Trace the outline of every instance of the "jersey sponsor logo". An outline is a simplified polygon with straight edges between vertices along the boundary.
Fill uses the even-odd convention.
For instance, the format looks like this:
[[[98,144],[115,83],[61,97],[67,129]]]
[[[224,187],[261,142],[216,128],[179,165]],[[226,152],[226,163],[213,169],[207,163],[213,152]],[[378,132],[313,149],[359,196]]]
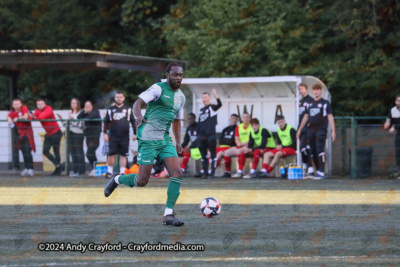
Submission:
[[[206,120],[209,116],[208,114],[201,114],[200,117],[200,122],[202,122]]]
[[[164,94],[163,96],[170,99],[170,97]]]
[[[315,116],[319,114],[320,114],[320,109],[318,108],[311,108],[310,111],[310,116]]]
[[[126,114],[121,112],[122,113],[114,113],[113,115],[113,119],[116,120],[120,120],[124,118],[125,116],[126,118]]]

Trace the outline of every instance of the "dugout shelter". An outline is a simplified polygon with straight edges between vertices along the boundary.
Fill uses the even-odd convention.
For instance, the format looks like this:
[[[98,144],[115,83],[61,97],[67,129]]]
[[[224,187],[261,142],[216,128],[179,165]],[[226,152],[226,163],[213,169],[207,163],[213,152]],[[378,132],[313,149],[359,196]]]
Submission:
[[[198,116],[200,108],[203,107],[202,99],[202,95],[205,91],[211,93],[211,89],[215,88],[222,102],[222,106],[218,111],[218,119],[217,132],[221,132],[229,123],[230,114],[235,113],[241,115],[245,110],[254,118],[258,118],[262,126],[273,132],[277,132],[276,115],[284,115],[287,123],[297,129],[299,124],[299,101],[301,97],[298,92],[297,85],[301,83],[307,84],[309,95],[313,97],[311,87],[316,83],[322,85],[322,97],[331,102],[331,96],[328,89],[324,83],[317,78],[312,76],[273,76],[271,77],[246,77],[224,78],[187,78],[183,79],[182,84],[192,91],[192,99],[187,99],[186,105],[189,109],[188,112],[192,112]],[[328,161],[328,172],[331,176],[332,166],[332,147],[330,126],[326,144],[326,153]],[[297,154],[297,162],[301,162],[301,156]],[[211,94],[212,100],[211,104],[216,102]],[[190,103],[192,104],[190,111]]]

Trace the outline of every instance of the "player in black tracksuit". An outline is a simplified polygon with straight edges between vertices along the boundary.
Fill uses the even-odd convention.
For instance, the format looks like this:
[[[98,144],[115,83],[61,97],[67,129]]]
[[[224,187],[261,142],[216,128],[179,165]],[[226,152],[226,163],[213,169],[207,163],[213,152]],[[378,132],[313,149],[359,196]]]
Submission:
[[[318,170],[314,177],[316,179],[320,179],[325,177],[324,169],[325,165],[325,144],[327,133],[328,121],[330,125],[332,132],[332,142],[335,138],[335,127],[331,104],[326,100],[321,97],[322,89],[321,85],[316,84],[312,88],[313,93],[315,97],[313,101],[310,104],[304,115],[303,119],[297,133],[297,139],[300,135],[302,129],[306,124],[308,120],[309,130],[307,136],[308,144],[310,147],[310,152],[311,156],[309,160],[309,166],[311,166],[311,160],[313,160]]]
[[[198,129],[198,123],[196,122],[196,118],[195,114],[189,112],[188,117],[188,122],[189,124],[186,130],[186,134],[185,135],[184,140],[181,146],[184,149],[182,162],[181,165],[182,172],[186,172],[187,165],[190,157],[191,153],[190,149],[199,147],[198,146],[196,141],[198,134],[199,130]],[[192,144],[188,147],[189,142]]]
[[[220,100],[215,89],[211,89],[212,93],[215,97],[217,101],[217,105],[211,105],[210,102],[211,98],[209,93],[203,93],[202,99],[203,101],[204,107],[200,109],[199,120],[199,133],[197,142],[202,156],[202,162],[204,173],[202,177],[205,179],[214,177],[217,159],[216,158],[216,135],[217,115],[217,111],[222,105]],[[208,170],[207,149],[210,151],[212,163],[211,166],[211,173],[208,177]]]
[[[136,140],[136,132],[135,121],[133,113],[132,108],[124,104],[125,98],[123,92],[117,92],[115,96],[115,101],[116,105],[109,107],[106,114],[104,121],[104,130],[103,128],[105,142],[108,142],[109,147],[108,158],[107,160],[108,164],[107,176],[111,176],[115,160],[115,155],[120,154],[120,159],[119,163],[120,167],[120,173],[124,173],[126,166],[126,156],[128,155],[129,147],[129,124],[133,125],[132,126],[134,135],[132,140]]]
[[[302,83],[298,85],[298,89],[300,94],[302,98],[299,103],[299,123],[298,128],[299,128],[305,113],[310,104],[314,99],[310,96],[308,94],[308,89],[306,84]],[[309,129],[308,125],[308,121],[307,123],[302,130],[300,136],[300,149],[302,157],[303,166],[305,166],[303,168],[307,169],[307,167],[311,167],[312,166],[308,166],[309,157],[307,147],[307,133]],[[314,172],[310,170],[309,172]]]

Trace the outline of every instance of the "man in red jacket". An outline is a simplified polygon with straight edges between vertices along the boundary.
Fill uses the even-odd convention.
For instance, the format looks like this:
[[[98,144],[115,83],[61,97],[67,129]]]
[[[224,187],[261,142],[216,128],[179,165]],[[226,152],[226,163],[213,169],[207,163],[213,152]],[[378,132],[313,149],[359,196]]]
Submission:
[[[18,139],[17,141],[18,147],[21,151],[24,159],[24,169],[21,173],[22,176],[34,176],[33,168],[33,164],[32,149],[34,152],[36,151],[31,123],[32,122],[22,122],[19,120],[27,120],[31,119],[27,106],[23,105],[20,99],[15,98],[12,103],[12,110],[7,116],[8,123],[10,127],[14,129],[16,128],[18,132]]]
[[[44,139],[43,148],[43,154],[54,164],[56,168],[52,175],[55,176],[60,176],[62,171],[60,163],[60,143],[62,135],[59,125],[56,121],[41,121],[41,123],[46,132]],[[38,99],[36,103],[37,103],[37,108],[33,114],[33,118],[39,120],[52,120],[56,119],[54,115],[53,110],[48,104],[47,106],[43,99]],[[53,147],[54,157],[50,152],[51,147]]]

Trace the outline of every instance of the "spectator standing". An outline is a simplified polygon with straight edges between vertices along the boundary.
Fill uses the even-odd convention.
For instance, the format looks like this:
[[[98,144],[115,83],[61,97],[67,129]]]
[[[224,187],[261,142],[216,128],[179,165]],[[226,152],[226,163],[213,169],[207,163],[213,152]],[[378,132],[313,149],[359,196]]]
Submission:
[[[132,138],[135,142],[136,138],[136,132],[135,121],[132,109],[128,106],[124,104],[125,98],[124,93],[120,91],[117,91],[114,98],[115,105],[108,108],[104,121],[104,126],[103,130],[104,136],[104,141],[108,143],[109,149],[107,161],[108,165],[107,174],[107,178],[111,178],[113,171],[113,167],[115,163],[115,157],[117,154],[120,155],[119,163],[120,167],[120,174],[125,174],[128,153],[129,151],[129,124],[131,124],[133,129],[133,136]]]
[[[84,136],[84,123],[81,121],[77,121],[79,114],[83,112],[79,99],[74,97],[71,100],[70,106],[71,112],[69,112],[68,119],[72,121],[69,122],[69,131],[68,133],[70,154],[72,159],[72,172],[70,172],[70,177],[84,176],[85,172],[85,162],[83,146]],[[64,127],[67,127],[67,121],[63,121]],[[63,118],[59,115],[57,116],[61,119]]]
[[[216,136],[217,114],[217,110],[222,107],[221,101],[218,97],[216,89],[212,89],[211,91],[217,101],[216,105],[210,105],[211,98],[208,92],[203,93],[202,99],[204,106],[200,109],[199,120],[199,127],[198,144],[201,154],[202,158],[202,162],[204,173],[201,178],[205,179],[214,177],[216,165]],[[208,169],[207,150],[211,151],[210,152],[212,164],[211,165],[211,172],[209,177],[208,174]]]
[[[44,138],[43,149],[43,153],[56,167],[54,171],[51,175],[54,176],[59,176],[62,172],[62,168],[60,162],[60,144],[62,136],[62,133],[57,121],[42,121],[45,120],[54,120],[56,119],[54,115],[52,107],[46,104],[46,103],[43,99],[39,99],[36,101],[37,107],[33,115],[33,119],[41,120],[40,122],[46,132]],[[52,147],[54,155],[49,152]]]
[[[99,142],[101,131],[102,122],[98,119],[101,119],[100,114],[98,109],[94,108],[93,103],[89,100],[85,102],[84,111],[77,115],[77,119],[85,119],[92,120],[97,119],[96,121],[84,121],[84,135],[86,139],[87,150],[86,155],[92,169],[89,175],[94,177],[95,173],[94,164],[97,160],[96,151],[99,146]]]
[[[400,126],[400,94],[395,97],[395,104],[396,106],[392,108],[387,118],[387,120],[384,126],[384,129],[389,130],[390,133],[395,134],[395,155],[396,159],[397,171],[398,179],[400,179]]]
[[[32,149],[35,153],[36,150],[31,123],[30,121],[22,122],[20,120],[31,120],[27,106],[23,105],[20,99],[14,99],[12,103],[12,110],[7,116],[7,120],[9,125],[16,134],[17,140],[17,145],[19,149],[22,153],[24,160],[24,168],[20,175],[25,176],[34,176],[33,165]],[[16,155],[19,157],[19,154]]]

